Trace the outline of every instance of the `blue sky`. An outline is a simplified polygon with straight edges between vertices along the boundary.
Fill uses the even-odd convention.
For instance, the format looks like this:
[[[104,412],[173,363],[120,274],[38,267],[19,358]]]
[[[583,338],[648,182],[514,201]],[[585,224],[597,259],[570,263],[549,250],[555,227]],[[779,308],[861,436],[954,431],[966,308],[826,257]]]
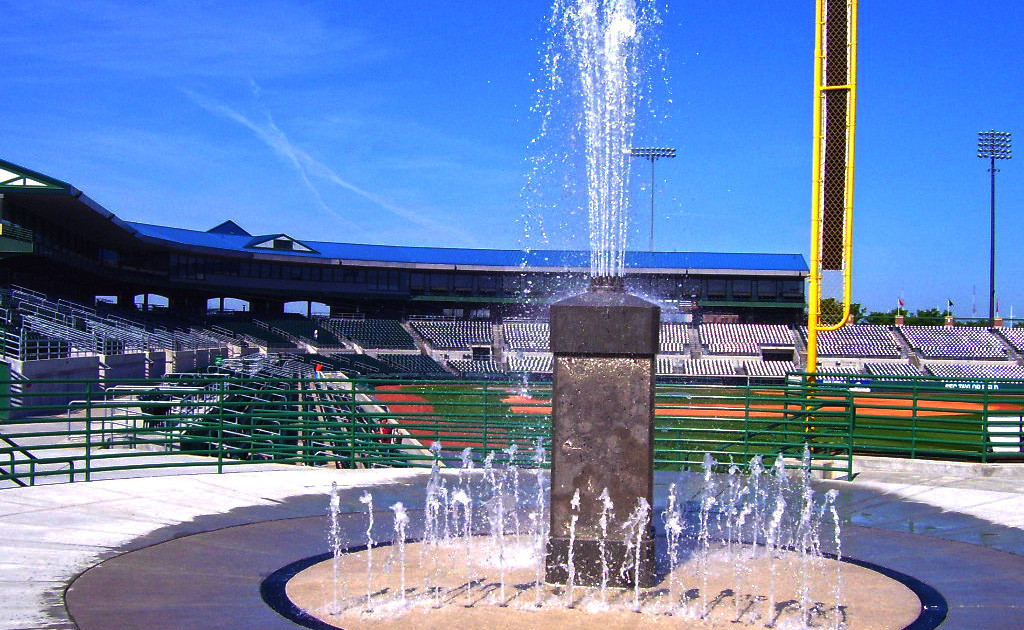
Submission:
[[[530,0],[465,3],[246,0],[207,2],[0,1],[6,23],[0,34],[5,63],[0,104],[0,157],[70,182],[123,219],[205,230],[230,217],[254,233],[286,232],[301,239],[475,247],[585,247],[582,218],[559,207],[543,208],[546,242],[523,219],[523,189],[540,120],[530,109],[541,81],[540,57],[550,3]],[[901,294],[909,309],[943,307],[950,298],[960,316],[988,311],[988,172],[975,153],[977,131],[994,128],[1024,136],[1024,80],[1017,57],[1024,34],[1024,8],[1014,0],[862,1],[860,8],[860,64],[853,297],[874,311],[891,309]],[[661,2],[665,100],[657,105],[656,137],[636,137],[636,145],[675,146],[679,157],[658,163],[656,247],[663,250],[801,252],[807,255],[809,236],[814,2]],[[1001,311],[1024,317],[1024,220],[1024,166],[1019,159],[999,163],[997,267]],[[634,172],[633,246],[647,248],[650,170],[641,162]]]

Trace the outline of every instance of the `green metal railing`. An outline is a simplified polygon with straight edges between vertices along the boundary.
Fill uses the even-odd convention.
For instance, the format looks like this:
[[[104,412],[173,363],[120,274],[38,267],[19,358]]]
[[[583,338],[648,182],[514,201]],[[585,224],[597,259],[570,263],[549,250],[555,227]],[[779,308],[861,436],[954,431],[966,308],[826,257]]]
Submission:
[[[466,450],[479,463],[492,453],[500,462],[510,458],[510,445],[517,445],[516,463],[531,464],[538,439],[546,451],[550,448],[550,384],[535,384],[524,392],[520,384],[489,381],[247,378],[183,375],[156,381],[0,380],[0,486],[108,478],[144,469],[193,468],[215,471],[257,463],[336,467],[429,466],[435,461],[429,446],[439,441],[443,463],[458,465]],[[814,469],[851,473],[854,454],[869,453],[904,457],[950,458],[971,461],[1024,461],[1022,438],[1024,393],[1007,381],[905,379],[846,383],[840,377],[793,375],[785,385],[714,386],[662,385],[656,389],[655,466],[664,470],[697,469],[708,452],[723,466],[747,466],[756,455],[769,460],[781,455],[795,466],[808,448]]]

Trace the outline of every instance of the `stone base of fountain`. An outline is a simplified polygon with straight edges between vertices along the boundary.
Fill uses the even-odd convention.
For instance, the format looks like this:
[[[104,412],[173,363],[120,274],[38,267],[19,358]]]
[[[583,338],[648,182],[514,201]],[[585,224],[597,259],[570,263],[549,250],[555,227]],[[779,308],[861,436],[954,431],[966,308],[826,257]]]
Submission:
[[[619,571],[610,571],[607,577],[608,586],[623,588],[632,588],[636,579],[642,587],[652,587],[655,583],[655,575],[653,563],[655,556],[655,541],[650,538],[641,539],[639,554],[625,542],[617,540],[609,540],[603,541],[586,539],[572,541],[567,538],[551,538],[548,543],[546,581],[556,584],[566,584],[573,578],[580,585],[601,585],[603,574],[601,558],[603,552],[606,558],[618,559],[620,563],[637,555],[644,560],[650,559],[653,561],[641,562],[638,577],[631,569],[624,574]],[[568,569],[570,545],[573,550],[574,575],[570,577]]]
[[[373,549],[377,572],[366,582],[366,550],[331,558],[299,572],[284,585],[288,600],[314,620],[310,627],[437,630],[515,628],[600,630],[630,626],[686,628],[771,628],[805,627],[877,630],[905,627],[915,621],[923,603],[906,585],[869,568],[826,558],[809,559],[795,552],[770,553],[762,547],[744,547],[748,559],[738,564],[723,561],[738,556],[735,546],[730,552],[723,542],[705,560],[696,555],[681,563],[674,575],[660,575],[654,587],[634,589],[586,587],[538,582],[538,570],[543,561],[532,547],[509,545],[504,551],[504,565],[499,567],[488,538],[473,539],[469,552],[473,562],[455,565],[467,549],[463,541],[451,546],[410,543],[405,546],[406,558],[419,560],[402,571],[389,546]],[[838,602],[830,586],[838,575],[843,585],[842,601]],[[740,593],[735,585],[744,584]]]

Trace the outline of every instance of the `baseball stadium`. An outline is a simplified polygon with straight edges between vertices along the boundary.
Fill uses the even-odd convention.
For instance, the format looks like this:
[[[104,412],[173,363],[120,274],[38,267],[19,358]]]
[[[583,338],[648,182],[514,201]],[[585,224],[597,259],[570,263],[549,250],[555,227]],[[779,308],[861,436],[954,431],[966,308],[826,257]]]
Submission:
[[[515,445],[523,454],[550,437],[552,359],[548,310],[552,303],[586,288],[588,252],[462,249],[319,242],[294,234],[264,234],[229,218],[205,231],[132,222],[119,217],[66,181],[0,160],[3,393],[0,484],[17,485],[96,479],[150,467],[224,467],[258,462],[308,466],[361,467],[430,465],[434,441],[449,458],[469,447],[480,459]],[[856,453],[988,462],[1021,458],[1024,340],[1021,329],[851,324],[819,333],[817,373],[808,374],[807,263],[799,253],[627,252],[626,287],[661,306],[656,394],[656,466],[671,471],[693,466],[706,451],[722,461],[813,447],[821,468],[849,470]]]

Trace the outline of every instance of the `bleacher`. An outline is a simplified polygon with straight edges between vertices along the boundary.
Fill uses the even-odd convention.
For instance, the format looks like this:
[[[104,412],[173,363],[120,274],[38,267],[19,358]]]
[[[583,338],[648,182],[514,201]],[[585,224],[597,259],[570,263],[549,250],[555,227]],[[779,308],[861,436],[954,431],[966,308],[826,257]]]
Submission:
[[[398,320],[392,319],[365,317],[367,318],[331,318],[324,323],[336,336],[350,340],[363,348],[372,349],[416,349],[416,343]]]
[[[0,328],[2,332],[2,350],[5,357],[23,360],[32,360],[94,354],[120,354],[161,350],[190,350],[222,346],[221,340],[208,331],[169,321],[154,324],[155,317],[144,314],[133,314],[108,308],[96,308],[65,300],[54,300],[41,293],[15,286],[0,291]]]
[[[549,345],[550,327],[548,322],[506,321],[503,325],[503,330],[506,348],[511,351],[549,351]]]
[[[269,347],[294,347],[294,343],[286,336],[275,332],[264,326],[260,326],[256,322],[243,320],[222,320],[217,322],[220,328],[230,332],[234,336],[254,345]]]
[[[683,324],[671,323],[661,323],[659,339],[661,353],[669,354],[678,353],[685,353],[689,351],[687,340],[687,326]]]
[[[1024,328],[1003,328],[998,329],[998,333],[1016,352],[1024,354]]]
[[[727,355],[759,355],[763,346],[790,347],[795,346],[791,330],[786,325],[760,324],[740,324],[706,323],[698,327],[700,342],[708,354]]]
[[[785,377],[788,372],[798,371],[796,364],[792,361],[771,361],[749,360],[743,362],[743,367],[746,374],[751,377],[766,378],[780,378]]]
[[[869,374],[877,376],[920,376],[921,372],[917,367],[907,362],[865,362],[865,369]]]
[[[667,376],[673,374],[672,361],[668,357],[662,356],[658,356],[656,359],[656,376]]]
[[[340,371],[349,375],[384,376],[397,373],[395,367],[389,363],[365,354],[349,353],[332,353],[324,357],[319,358],[325,371]],[[314,358],[319,355],[307,355]]]
[[[488,345],[493,344],[493,329],[490,322],[482,321],[442,320],[410,320],[410,324],[423,339],[432,347],[439,350],[470,350],[473,346]]]
[[[508,357],[508,372],[548,374],[552,373],[553,359],[552,355],[524,355],[510,354]]]
[[[685,359],[676,363],[675,374],[690,376],[712,377],[733,376],[737,374],[736,369],[732,361],[727,359],[703,358],[705,359]]]
[[[1024,367],[1013,363],[1008,362],[1000,364],[978,363],[926,363],[925,368],[928,373],[934,376],[946,378],[981,378],[1004,379],[1024,379]]]
[[[987,328],[943,326],[903,326],[897,328],[911,347],[923,358],[946,359],[1005,360],[1009,357],[1005,347]]]
[[[444,368],[432,358],[428,356],[419,354],[378,354],[376,358],[385,362],[394,368],[395,373],[402,374],[443,375],[449,374]]]
[[[309,319],[301,316],[291,318],[262,320],[272,328],[278,329],[301,340],[319,347],[326,346],[344,346],[343,341],[336,336],[331,329],[315,319]]]
[[[901,357],[901,348],[888,328],[884,326],[851,324],[834,331],[819,331],[818,336],[818,355],[824,357],[852,357],[897,358]],[[802,326],[801,332],[806,340],[807,328]]]
[[[476,360],[469,359],[465,360],[453,360],[449,361],[449,365],[464,378],[491,378],[498,376],[504,375],[507,373],[500,364],[492,360]]]

